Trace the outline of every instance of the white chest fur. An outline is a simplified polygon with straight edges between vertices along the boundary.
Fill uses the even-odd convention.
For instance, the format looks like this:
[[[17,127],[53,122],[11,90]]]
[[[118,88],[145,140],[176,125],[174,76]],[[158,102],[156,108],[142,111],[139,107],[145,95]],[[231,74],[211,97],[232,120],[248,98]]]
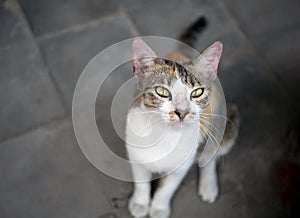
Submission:
[[[152,172],[169,172],[183,166],[189,166],[194,160],[197,148],[202,139],[199,133],[199,124],[195,123],[180,126],[169,125],[163,121],[161,115],[150,113],[136,109],[130,109],[127,119],[126,132],[126,144],[129,157],[131,161],[141,163]]]

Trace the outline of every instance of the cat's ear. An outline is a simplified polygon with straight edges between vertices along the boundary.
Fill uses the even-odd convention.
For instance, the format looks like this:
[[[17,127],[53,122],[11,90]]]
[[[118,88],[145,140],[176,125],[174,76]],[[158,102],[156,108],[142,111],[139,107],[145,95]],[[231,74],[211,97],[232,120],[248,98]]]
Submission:
[[[194,67],[203,73],[204,73],[205,80],[206,79],[210,82],[214,81],[216,79],[217,75],[217,71],[220,59],[222,54],[223,46],[221,42],[217,41],[216,41],[203,52],[200,55],[194,62]]]
[[[134,72],[136,76],[143,74],[144,70],[145,67],[149,66],[154,63],[154,62],[157,57],[157,56],[153,50],[141,39],[140,38],[136,38],[133,42],[132,46],[133,52],[133,58]]]

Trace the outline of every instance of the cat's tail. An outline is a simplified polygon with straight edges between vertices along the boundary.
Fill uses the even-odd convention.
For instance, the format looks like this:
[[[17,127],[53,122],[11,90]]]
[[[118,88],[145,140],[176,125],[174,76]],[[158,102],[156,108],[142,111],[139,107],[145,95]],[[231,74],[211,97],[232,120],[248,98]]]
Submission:
[[[192,47],[193,47],[198,38],[199,35],[207,25],[207,21],[205,17],[201,16],[202,17],[199,17],[183,32],[179,38],[179,40],[188,45]]]
[[[234,145],[236,141],[238,135],[239,127],[239,123],[240,123],[239,119],[239,115],[238,111],[237,106],[233,104],[229,104],[227,107],[227,121],[224,134],[223,139],[221,143],[221,147],[219,155],[224,155],[228,153]]]

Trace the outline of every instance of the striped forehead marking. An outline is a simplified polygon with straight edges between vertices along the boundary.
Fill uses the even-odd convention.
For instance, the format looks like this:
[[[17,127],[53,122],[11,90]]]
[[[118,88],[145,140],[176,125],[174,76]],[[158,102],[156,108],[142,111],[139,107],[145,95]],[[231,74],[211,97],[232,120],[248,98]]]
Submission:
[[[173,69],[171,73],[171,77],[178,77],[178,68],[176,64],[174,64],[173,67]]]

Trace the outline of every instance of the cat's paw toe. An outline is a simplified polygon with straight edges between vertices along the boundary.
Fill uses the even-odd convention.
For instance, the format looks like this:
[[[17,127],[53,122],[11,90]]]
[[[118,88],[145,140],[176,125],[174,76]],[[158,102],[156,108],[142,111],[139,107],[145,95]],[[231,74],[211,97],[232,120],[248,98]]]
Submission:
[[[218,185],[215,184],[210,182],[208,183],[204,183],[206,182],[202,183],[199,189],[199,195],[201,196],[202,200],[206,202],[211,203],[215,202],[216,199],[218,195]]]
[[[150,217],[153,218],[168,218],[170,215],[170,209],[168,208],[163,208],[165,209],[159,208],[161,209],[157,208],[153,208],[153,206],[150,211]]]
[[[128,208],[129,206],[129,210],[132,216],[136,218],[140,218],[145,217],[147,216],[148,212],[149,209],[147,204],[143,204],[135,202],[134,200],[130,200],[129,203]]]

